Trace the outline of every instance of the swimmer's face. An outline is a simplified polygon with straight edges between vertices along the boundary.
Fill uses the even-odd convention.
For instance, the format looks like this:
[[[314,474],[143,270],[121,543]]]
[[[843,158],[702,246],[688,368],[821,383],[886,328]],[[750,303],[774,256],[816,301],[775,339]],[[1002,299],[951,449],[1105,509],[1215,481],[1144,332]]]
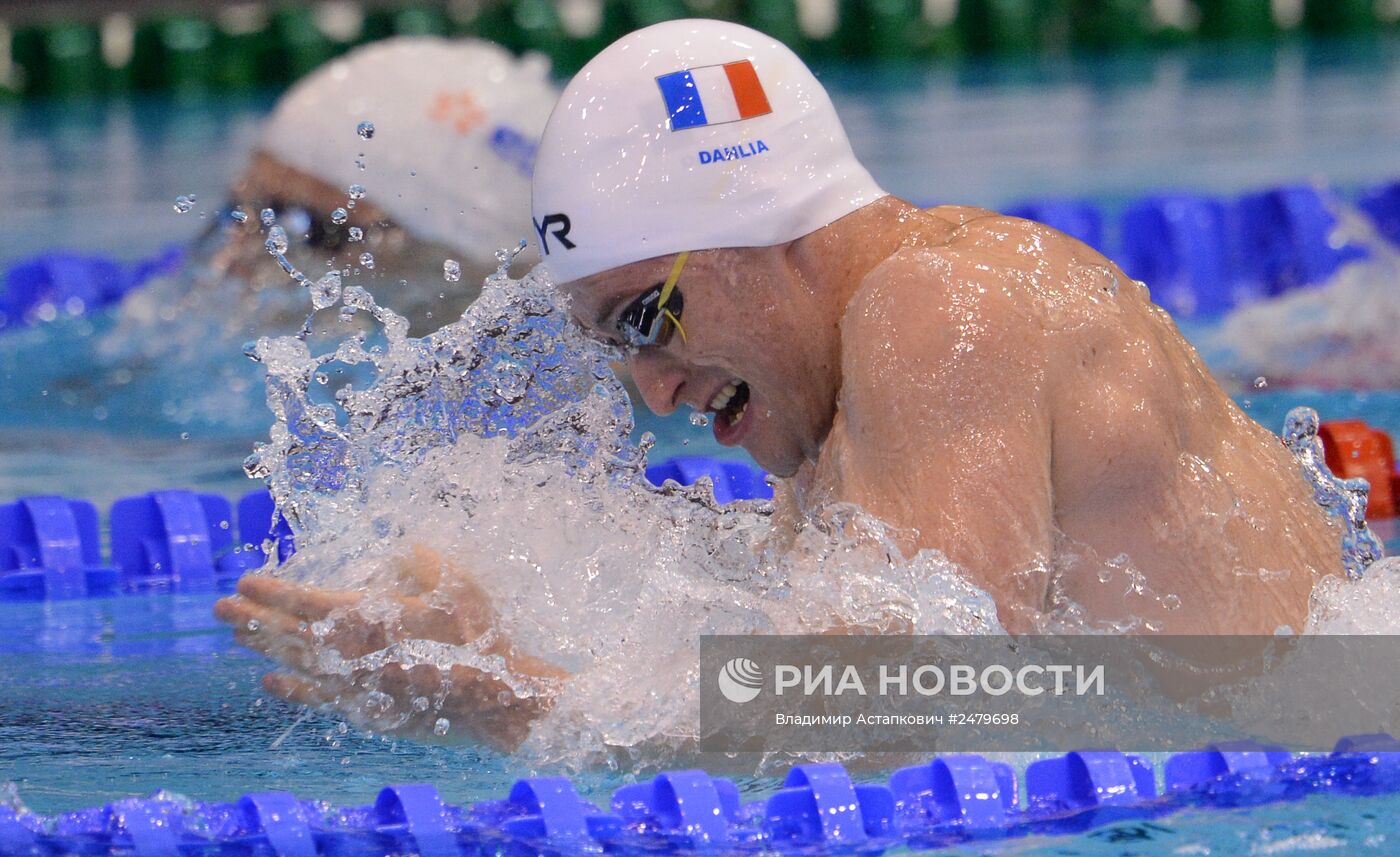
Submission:
[[[780,476],[791,476],[805,460],[814,460],[831,426],[839,384],[839,335],[836,326],[820,322],[819,303],[791,271],[783,247],[693,252],[689,257],[676,286],[685,299],[681,322],[686,336],[674,334],[662,345],[644,346],[630,351],[627,364],[649,409],[664,416],[684,405],[711,414],[711,429],[721,445],[744,447],[762,467]],[[574,317],[585,327],[614,343],[624,344],[617,323],[630,304],[667,278],[677,257],[667,256],[619,268],[565,285]]]
[[[439,244],[421,240],[400,227],[373,201],[373,191],[350,207],[346,189],[336,187],[260,152],[231,191],[231,205],[247,216],[242,224],[228,218],[212,228],[207,258],[200,262],[218,275],[241,283],[248,295],[264,297],[268,289],[285,290],[295,286],[266,250],[267,231],[258,220],[262,209],[271,208],[289,237],[288,260],[314,281],[331,269],[356,271],[344,280],[345,285],[361,285],[371,290],[381,302],[414,319],[425,319],[430,312],[440,322],[452,321],[479,292],[479,283],[489,270],[476,270],[461,254]],[[461,283],[447,287],[443,279],[443,261],[449,258],[461,261]],[[300,324],[306,304],[297,294],[290,303]],[[345,223],[336,223],[333,214],[339,207],[347,211]],[[360,262],[364,252],[373,255],[373,269]],[[351,229],[359,229],[360,239],[355,241]]]

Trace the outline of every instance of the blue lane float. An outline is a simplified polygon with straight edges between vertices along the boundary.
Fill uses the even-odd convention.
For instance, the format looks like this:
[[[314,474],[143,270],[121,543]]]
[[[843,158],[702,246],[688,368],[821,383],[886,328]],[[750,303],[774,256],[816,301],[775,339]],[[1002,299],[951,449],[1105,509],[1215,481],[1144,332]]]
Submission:
[[[21,600],[112,595],[120,588],[120,570],[101,564],[101,546],[97,510],[90,502],[51,496],[33,496],[0,506],[0,600]]]
[[[1174,313],[1188,315],[1209,315],[1221,313],[1245,301],[1240,285],[1241,277],[1229,248],[1229,207],[1223,200],[1198,194],[1174,193],[1150,195],[1132,203],[1122,213],[1121,245],[1116,259],[1129,276],[1149,284],[1155,300]]]
[[[81,254],[61,250],[43,253],[12,264],[4,276],[4,289],[0,291],[0,332],[55,319],[62,315],[77,316],[118,303],[129,293],[155,277],[175,272],[183,261],[184,251],[178,247],[169,247],[149,258],[127,263],[99,255]]]
[[[1238,257],[1245,267],[1245,277],[1264,285],[1266,294],[1272,296],[1324,282],[1344,264],[1366,257],[1367,251],[1358,245],[1336,242],[1333,234],[1339,222],[1333,211],[1342,201],[1329,191],[1309,185],[1294,185],[1245,195],[1236,202]]]
[[[890,780],[890,787],[904,828],[929,830],[946,836],[962,831],[969,835],[1006,829],[1018,807],[1017,776],[1011,765],[988,761],[977,755],[957,755],[934,758],[929,764],[897,770]]]
[[[1296,757],[1275,748],[1220,745],[1168,757],[1164,766],[1165,792],[1157,792],[1157,772],[1142,758],[1113,751],[1080,751],[1031,763],[1025,771],[1025,802],[1019,801],[1014,770],[976,755],[943,756],[893,773],[885,783],[856,783],[839,763],[798,765],[789,771],[781,788],[767,799],[743,804],[733,783],[698,770],[670,771],[614,791],[606,810],[581,797],[566,777],[519,779],[505,798],[461,806],[450,804],[429,784],[385,786],[370,805],[334,808],[281,792],[250,793],[231,803],[181,803],[167,796],[121,800],[105,806],[45,817],[0,806],[0,855],[43,857],[60,853],[118,853],[144,857],[215,853],[314,857],[318,855],[414,853],[429,857],[459,857],[482,854],[648,853],[652,854],[879,853],[894,848],[930,849],[973,841],[1077,833],[1129,820],[1155,818],[1183,809],[1300,799],[1312,793],[1363,796],[1400,792],[1400,742],[1387,734],[1344,737],[1331,754]]]
[[[741,844],[735,833],[741,826],[743,815],[740,794],[736,785],[730,780],[713,777],[701,770],[682,770],[660,774],[649,782],[625,786],[615,791],[611,801],[611,808],[624,827],[638,831],[652,831],[659,844],[669,848],[696,849]]]
[[[1373,221],[1382,237],[1400,246],[1400,180],[1371,187],[1363,191],[1358,201],[1358,207]]]
[[[231,591],[242,574],[264,566],[271,552],[281,564],[295,552],[295,535],[266,490],[251,491],[234,504],[222,496],[172,489],[117,499],[108,513],[111,562],[103,563],[98,509],[86,500],[49,496],[28,496],[0,506],[0,602],[101,597],[126,593]],[[763,471],[742,462],[687,456],[663,462],[647,469],[648,480],[661,487],[668,479],[688,486],[702,478],[710,479],[718,502],[771,498],[773,493]]]
[[[1109,218],[1092,202],[1078,198],[1029,200],[1006,207],[1006,213],[1043,222],[1104,252],[1134,278],[1147,283],[1154,300],[1180,316],[1215,315],[1254,301],[1321,284],[1347,264],[1367,257],[1370,251],[1360,244],[1336,241],[1337,209],[1346,202],[1329,188],[1296,183],[1230,197],[1170,189],[1155,190],[1126,202],[1110,235],[1105,231]],[[1400,181],[1364,189],[1353,202],[1375,224],[1380,235],[1400,245]]]
[[[111,551],[114,563],[121,568],[128,589],[158,588],[185,591],[199,591],[228,586],[246,571],[261,566],[261,555],[233,549],[232,506],[228,500],[218,495],[176,490],[165,490],[115,501],[110,512]]]

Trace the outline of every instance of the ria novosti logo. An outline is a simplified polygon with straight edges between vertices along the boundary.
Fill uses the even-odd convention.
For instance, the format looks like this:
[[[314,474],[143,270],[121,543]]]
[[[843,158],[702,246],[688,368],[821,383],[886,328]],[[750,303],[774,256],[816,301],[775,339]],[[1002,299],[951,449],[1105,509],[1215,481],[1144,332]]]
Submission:
[[[718,678],[718,685],[723,696],[731,702],[739,704],[746,703],[757,697],[761,690],[762,682],[762,673],[757,664],[748,658],[738,657],[729,660],[721,669]]]

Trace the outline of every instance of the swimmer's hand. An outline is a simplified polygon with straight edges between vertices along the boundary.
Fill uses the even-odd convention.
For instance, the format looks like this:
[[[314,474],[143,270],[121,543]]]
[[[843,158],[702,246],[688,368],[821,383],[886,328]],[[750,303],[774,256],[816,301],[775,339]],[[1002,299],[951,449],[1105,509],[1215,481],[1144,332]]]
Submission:
[[[486,595],[469,576],[430,550],[418,546],[395,566],[400,576],[399,594],[366,602],[364,593],[304,586],[256,574],[241,579],[237,595],[216,602],[215,616],[234,627],[237,642],[280,661],[287,671],[269,674],[262,683],[270,693],[301,705],[335,708],[366,728],[422,736],[467,736],[506,750],[514,749],[528,734],[532,722],[549,710],[566,672],[517,650],[495,629],[495,613]],[[491,661],[505,666],[499,672],[456,663],[446,670],[429,663],[402,664],[417,641],[454,646],[470,646]]]

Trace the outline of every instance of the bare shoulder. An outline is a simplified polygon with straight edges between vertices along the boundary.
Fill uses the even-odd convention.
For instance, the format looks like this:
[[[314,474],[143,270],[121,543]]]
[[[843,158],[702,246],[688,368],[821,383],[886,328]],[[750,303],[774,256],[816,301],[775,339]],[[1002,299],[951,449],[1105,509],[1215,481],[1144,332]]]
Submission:
[[[847,306],[842,325],[843,337],[859,342],[879,343],[899,340],[904,347],[937,346],[962,341],[964,353],[976,341],[1007,332],[1008,327],[1018,324],[1018,295],[1001,280],[1001,271],[978,254],[964,253],[952,244],[932,247],[906,247],[888,257],[869,273]]]
[[[955,226],[961,226],[970,221],[983,218],[999,216],[995,211],[972,206],[956,205],[943,205],[923,209],[924,213],[950,223]]]
[[[978,390],[1007,392],[1004,384],[978,386],[978,381],[1014,373],[1019,380],[1035,376],[1025,371],[1029,364],[1039,362],[1041,325],[1019,296],[984,265],[937,248],[906,248],[889,257],[869,274],[848,305],[842,324],[843,403],[859,405],[862,393],[901,394],[887,400],[882,412],[891,417],[929,417],[930,411],[945,407],[949,396],[968,400],[978,397]],[[856,407],[847,415],[857,421],[869,411]]]
[[[834,484],[833,494],[916,534],[917,547],[935,547],[971,571],[972,579],[1004,604],[1039,604],[1041,594],[1019,592],[1005,570],[1023,568],[1050,553],[1049,430],[1042,394],[1040,326],[1019,311],[1014,295],[1001,287],[993,272],[933,248],[903,248],[872,270],[850,302],[842,326],[842,385],[835,424],[818,468]]]

